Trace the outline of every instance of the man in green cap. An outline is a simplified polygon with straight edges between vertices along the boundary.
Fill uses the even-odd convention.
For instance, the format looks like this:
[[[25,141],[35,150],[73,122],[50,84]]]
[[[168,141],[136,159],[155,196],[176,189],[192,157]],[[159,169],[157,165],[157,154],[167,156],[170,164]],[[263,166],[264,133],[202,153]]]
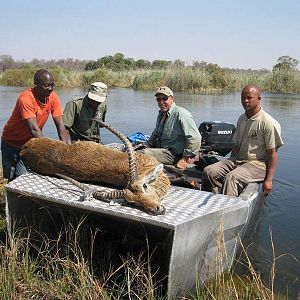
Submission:
[[[92,141],[96,142],[101,143],[100,132],[99,125],[94,121],[92,121],[93,118],[97,118],[105,122],[105,117],[107,109],[105,102],[107,95],[107,87],[104,83],[100,82],[95,82],[90,85],[88,93],[85,97],[69,101],[66,105],[64,112],[63,119],[64,124],[67,130],[69,131],[72,141],[81,140]]]

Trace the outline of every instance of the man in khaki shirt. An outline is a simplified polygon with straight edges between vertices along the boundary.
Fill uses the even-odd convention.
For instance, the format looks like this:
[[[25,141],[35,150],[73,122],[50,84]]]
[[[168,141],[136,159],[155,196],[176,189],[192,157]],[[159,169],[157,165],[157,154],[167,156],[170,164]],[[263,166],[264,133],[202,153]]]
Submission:
[[[232,157],[209,166],[204,169],[202,179],[202,190],[215,192],[234,196],[238,196],[246,185],[251,182],[263,182],[263,191],[266,196],[272,189],[272,183],[278,161],[277,149],[283,145],[281,134],[281,128],[279,123],[261,108],[261,104],[260,87],[253,85],[248,85],[243,88],[241,95],[241,102],[246,112],[239,117],[234,138],[235,145],[232,150]]]

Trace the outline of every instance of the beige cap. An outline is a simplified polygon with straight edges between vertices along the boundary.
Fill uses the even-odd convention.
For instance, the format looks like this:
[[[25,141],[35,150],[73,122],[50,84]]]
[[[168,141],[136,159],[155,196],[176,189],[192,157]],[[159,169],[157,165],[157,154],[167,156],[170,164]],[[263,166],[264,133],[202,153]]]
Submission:
[[[156,92],[155,97],[158,94],[163,94],[169,97],[169,96],[173,96],[173,92],[170,88],[166,86],[163,86],[159,88]]]
[[[97,102],[104,102],[106,98],[107,94],[107,85],[101,82],[96,82],[92,83],[89,89],[88,95],[88,99],[89,98]]]

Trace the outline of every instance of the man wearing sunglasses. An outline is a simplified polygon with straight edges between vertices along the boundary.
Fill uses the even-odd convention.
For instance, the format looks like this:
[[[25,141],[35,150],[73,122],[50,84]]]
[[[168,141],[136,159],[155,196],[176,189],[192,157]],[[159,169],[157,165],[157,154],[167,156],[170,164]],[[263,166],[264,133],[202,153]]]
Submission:
[[[181,169],[185,169],[188,163],[193,163],[195,156],[199,153],[201,142],[201,136],[190,112],[183,108],[175,105],[173,92],[169,87],[163,86],[157,90],[155,95],[159,110],[155,128],[148,141],[148,146],[151,147],[141,150],[145,154],[152,155],[164,164],[174,164]]]
[[[34,74],[34,87],[27,90],[21,93],[17,101],[11,116],[4,127],[1,139],[2,165],[3,167],[3,177],[9,180],[9,181],[22,174],[26,173],[26,169],[20,158],[19,154],[22,146],[33,137],[43,137],[42,130],[51,112],[60,140],[61,140],[67,143],[71,143],[70,137],[64,126],[62,119],[63,112],[59,97],[53,90],[54,86],[54,80],[52,74],[46,70],[40,69]]]

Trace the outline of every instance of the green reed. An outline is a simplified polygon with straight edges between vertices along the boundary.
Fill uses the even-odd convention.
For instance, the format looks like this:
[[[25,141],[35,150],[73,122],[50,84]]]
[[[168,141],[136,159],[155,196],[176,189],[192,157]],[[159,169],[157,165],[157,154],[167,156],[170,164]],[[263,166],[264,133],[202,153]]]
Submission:
[[[145,90],[156,90],[158,86],[166,85],[177,91],[182,91],[190,93],[212,94],[225,93],[235,91],[239,91],[247,84],[255,84],[260,85],[263,91],[282,93],[300,93],[300,72],[296,71],[282,70],[267,71],[239,70],[226,70],[219,67],[196,68],[189,66],[183,66],[181,67],[171,67],[163,69],[135,69],[123,71],[114,71],[110,69],[98,69],[94,71],[79,71],[69,70],[59,67],[49,69],[53,74],[56,86],[61,87],[79,87],[88,86],[91,82],[98,81],[102,81],[108,84],[109,86],[131,88]],[[20,69],[7,69],[0,77],[0,84],[14,86],[23,86],[27,87],[32,85],[33,75],[36,70],[30,66]]]

